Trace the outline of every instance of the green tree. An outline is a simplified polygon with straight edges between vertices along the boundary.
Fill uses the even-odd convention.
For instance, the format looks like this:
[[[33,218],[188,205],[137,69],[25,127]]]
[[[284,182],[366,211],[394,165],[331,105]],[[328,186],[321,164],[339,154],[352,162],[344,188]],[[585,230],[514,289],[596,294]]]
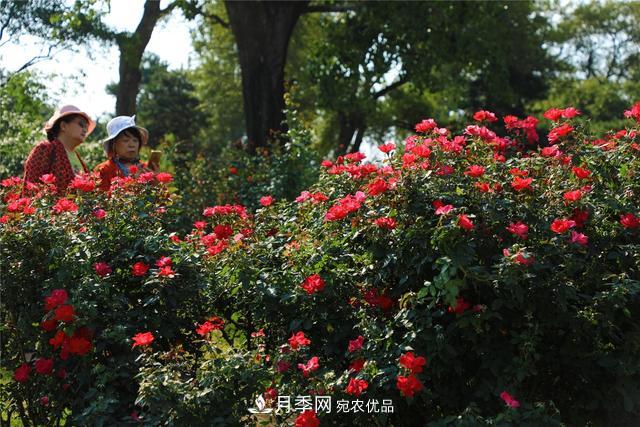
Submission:
[[[574,106],[587,115],[596,118],[590,122],[594,130],[603,131],[607,129],[624,127],[624,120],[620,113],[640,97],[640,86],[637,82],[640,75],[640,4],[631,2],[619,2],[608,1],[572,4],[560,12],[556,2],[547,6],[549,15],[556,15],[556,24],[548,38],[548,47],[565,67],[560,69],[551,83],[548,97],[532,104],[531,110],[540,113],[551,107]]]
[[[389,109],[398,103],[386,102],[390,96],[411,82],[410,88],[404,90],[402,99],[412,94],[418,106],[427,106],[422,100],[437,93],[437,98],[449,100],[448,110],[486,108],[501,112],[522,112],[526,101],[544,94],[546,79],[554,65],[542,47],[542,39],[546,23],[545,18],[535,13],[533,2],[502,3],[496,2],[457,2],[453,3],[407,2],[373,2],[357,4],[356,10],[337,15],[324,13],[320,18],[305,16],[302,20],[317,19],[312,25],[322,31],[304,31],[305,25],[301,25],[295,36],[305,38],[307,49],[301,52],[304,57],[293,72],[299,85],[296,93],[305,92],[309,86],[316,86],[312,96],[300,95],[304,99],[315,99],[309,108],[319,108],[329,113],[331,137],[340,152],[357,150],[367,130],[375,126],[379,131],[418,120],[426,111],[417,110],[399,122]]]
[[[23,163],[32,147],[32,142],[45,136],[41,133],[42,126],[46,119],[51,113],[52,109],[46,102],[45,88],[38,76],[28,71],[24,71],[11,77],[0,89],[0,159],[0,177],[15,176],[21,176],[23,172]]]
[[[150,132],[150,143],[153,147],[163,140],[165,136],[171,134],[179,141],[184,142],[187,149],[192,150],[194,141],[203,125],[204,119],[203,113],[198,109],[199,102],[193,93],[194,87],[191,81],[189,71],[181,69],[177,70],[169,70],[167,63],[162,61],[157,55],[147,54],[142,63],[141,87],[137,102],[139,122],[145,126]]]

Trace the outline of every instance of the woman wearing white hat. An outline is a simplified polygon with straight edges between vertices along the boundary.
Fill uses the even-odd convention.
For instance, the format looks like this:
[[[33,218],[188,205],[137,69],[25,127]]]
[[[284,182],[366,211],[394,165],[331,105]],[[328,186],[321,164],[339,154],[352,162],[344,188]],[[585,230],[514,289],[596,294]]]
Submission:
[[[75,150],[91,133],[95,129],[96,123],[84,112],[72,105],[65,105],[57,110],[44,126],[43,131],[47,136],[47,140],[39,142],[31,151],[25,163],[24,170],[24,180],[27,188],[29,183],[39,183],[42,175],[53,174],[56,179],[55,183],[58,194],[64,194],[76,173],[86,172],[90,171]]]
[[[107,130],[108,136],[103,142],[105,152],[109,158],[104,162],[99,164],[94,171],[99,173],[101,181],[100,188],[104,190],[109,190],[113,178],[118,177],[125,177],[132,174],[132,167],[136,167],[139,170],[146,169],[147,165],[141,162],[139,156],[141,147],[148,142],[148,131],[144,128],[140,127],[135,124],[135,116],[118,116],[109,121],[107,125]],[[153,170],[158,170],[158,165],[150,162],[149,167]]]

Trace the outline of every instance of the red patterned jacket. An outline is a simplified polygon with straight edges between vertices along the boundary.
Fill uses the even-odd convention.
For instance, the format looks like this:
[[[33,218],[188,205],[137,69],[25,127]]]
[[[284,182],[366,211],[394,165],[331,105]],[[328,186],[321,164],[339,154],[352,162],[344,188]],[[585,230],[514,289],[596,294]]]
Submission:
[[[24,170],[24,180],[27,182],[40,183],[40,177],[45,174],[53,174],[56,179],[56,188],[59,195],[66,193],[67,188],[75,175],[67,155],[64,145],[57,139],[53,141],[41,141],[31,151],[25,163]],[[89,173],[89,170],[78,154],[74,153],[80,161],[85,173]]]

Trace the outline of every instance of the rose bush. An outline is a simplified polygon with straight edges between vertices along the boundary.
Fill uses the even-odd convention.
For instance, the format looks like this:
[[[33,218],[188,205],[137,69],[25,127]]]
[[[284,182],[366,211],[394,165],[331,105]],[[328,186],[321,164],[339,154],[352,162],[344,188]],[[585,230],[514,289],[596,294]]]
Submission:
[[[18,199],[10,181],[2,194],[3,281],[11,283],[2,298],[9,310],[2,322],[11,339],[2,343],[15,379],[6,385],[15,406],[31,402],[32,414],[47,416],[69,409],[79,425],[106,418],[122,423],[189,425],[246,425],[257,395],[275,409],[279,396],[333,396],[332,412],[307,408],[273,415],[280,422],[298,425],[494,425],[633,425],[640,411],[640,326],[640,250],[638,104],[625,113],[631,126],[599,137],[588,134],[588,122],[573,108],[558,109],[544,113],[552,128],[546,139],[537,133],[537,119],[506,116],[501,121],[490,111],[475,115],[476,122],[455,136],[428,118],[401,144],[382,144],[383,163],[368,164],[360,152],[322,163],[320,180],[290,203],[273,194],[254,194],[255,213],[236,203],[205,208],[186,236],[172,234],[172,193],[152,175],[115,186],[111,197],[91,191],[78,193],[62,203],[46,193],[40,199]],[[395,412],[337,413],[339,399],[369,403],[392,399]],[[53,379],[60,368],[67,369],[67,383],[90,395],[66,400]],[[91,342],[91,351],[62,360],[60,351],[74,336]],[[34,325],[52,318],[58,323],[47,334]],[[64,330],[59,349],[47,342]],[[46,392],[48,406],[35,401]]]
[[[205,285],[192,253],[182,251],[177,236],[168,234],[164,224],[172,209],[174,195],[167,187],[171,178],[166,174],[145,173],[134,179],[121,179],[109,195],[99,191],[93,177],[79,177],[72,183],[73,191],[68,197],[58,198],[52,191],[53,185],[46,175],[37,193],[31,198],[21,197],[22,184],[19,179],[3,180],[2,246],[3,367],[24,366],[32,372],[28,378],[3,385],[5,411],[19,414],[25,425],[51,425],[60,420],[69,408],[75,423],[82,425],[115,425],[133,411],[137,385],[133,379],[138,369],[135,361],[140,352],[132,350],[132,337],[138,332],[163,330],[155,344],[157,349],[173,347],[177,341],[185,340],[185,350],[191,347],[184,334],[191,331],[194,319],[208,312],[198,294]],[[41,359],[53,361],[53,375],[33,376],[33,363]]]

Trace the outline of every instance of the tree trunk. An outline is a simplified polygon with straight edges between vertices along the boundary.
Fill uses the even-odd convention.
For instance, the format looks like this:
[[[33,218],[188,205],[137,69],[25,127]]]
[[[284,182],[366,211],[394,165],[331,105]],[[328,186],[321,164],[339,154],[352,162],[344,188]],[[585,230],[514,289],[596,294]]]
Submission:
[[[270,138],[281,132],[287,132],[284,122],[284,71],[289,40],[297,21],[307,6],[308,1],[289,2],[279,1],[236,1],[226,0],[225,4],[229,19],[229,23],[236,41],[241,69],[246,130],[249,143],[249,151],[255,153],[255,148],[264,146]]]
[[[364,133],[365,127],[364,117],[361,113],[353,112],[347,112],[339,111],[338,116],[339,131],[338,140],[338,147],[336,151],[336,155],[341,155],[358,150]]]
[[[144,7],[144,13],[134,33],[129,35],[122,33],[117,36],[117,43],[120,51],[119,74],[120,79],[117,90],[116,111],[116,115],[134,115],[136,111],[136,101],[139,89],[141,78],[140,65],[142,56],[151,37],[154,28],[159,19],[169,8],[165,9],[164,11],[160,9],[160,1],[146,0]]]

